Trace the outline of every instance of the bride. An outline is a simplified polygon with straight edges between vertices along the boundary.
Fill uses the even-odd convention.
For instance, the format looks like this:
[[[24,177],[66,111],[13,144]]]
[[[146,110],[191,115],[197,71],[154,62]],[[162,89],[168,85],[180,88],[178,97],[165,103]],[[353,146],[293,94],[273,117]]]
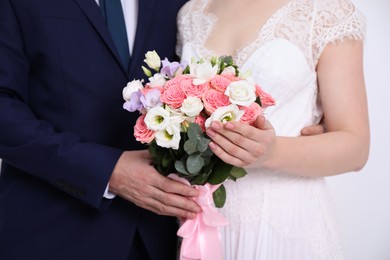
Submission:
[[[359,170],[363,167],[367,160],[369,148],[369,127],[362,59],[363,55],[364,20],[362,15],[349,0],[191,0],[181,10],[178,17],[179,39],[177,50],[182,60],[231,54],[242,71],[250,70],[257,83],[275,98],[277,105],[266,111],[266,119],[259,117],[254,127],[233,122],[223,125],[215,121],[206,133],[212,138],[211,148],[221,159],[234,165],[247,167],[248,175],[234,183],[226,183],[227,201],[221,212],[231,223],[221,231],[226,259],[286,260],[343,259],[343,253],[324,177]],[[300,136],[300,128],[316,123],[325,117],[326,133],[314,136]]]

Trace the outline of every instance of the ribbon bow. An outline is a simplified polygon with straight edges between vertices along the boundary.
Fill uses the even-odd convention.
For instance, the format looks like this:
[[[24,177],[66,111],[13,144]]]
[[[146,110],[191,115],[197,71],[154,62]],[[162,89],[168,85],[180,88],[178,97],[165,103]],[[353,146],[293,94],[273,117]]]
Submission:
[[[221,185],[212,185],[208,184],[202,185],[195,185],[193,186],[201,192],[198,197],[194,198],[194,201],[202,208],[202,212],[198,213],[195,219],[186,219],[179,229],[177,235],[183,238],[180,253],[180,260],[191,260],[195,259],[208,260],[219,260],[223,259],[223,252],[221,242],[218,231],[218,227],[223,226],[228,224],[228,222],[216,209],[213,203],[212,193]],[[188,181],[175,175],[169,175],[170,178],[186,184],[191,185]]]

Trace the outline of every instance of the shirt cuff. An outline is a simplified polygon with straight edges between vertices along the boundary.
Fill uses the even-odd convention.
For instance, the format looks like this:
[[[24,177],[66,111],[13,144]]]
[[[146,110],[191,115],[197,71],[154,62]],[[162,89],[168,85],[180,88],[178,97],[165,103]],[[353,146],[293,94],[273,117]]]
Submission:
[[[107,184],[103,197],[107,199],[112,199],[116,197],[116,194],[113,193],[109,191],[109,184]]]

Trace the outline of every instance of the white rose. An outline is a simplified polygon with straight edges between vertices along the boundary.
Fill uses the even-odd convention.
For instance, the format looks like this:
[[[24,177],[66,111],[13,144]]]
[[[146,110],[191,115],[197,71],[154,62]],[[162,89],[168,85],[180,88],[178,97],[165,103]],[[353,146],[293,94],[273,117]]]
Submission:
[[[154,107],[149,110],[146,115],[144,120],[146,125],[148,129],[155,131],[160,131],[165,129],[169,124],[170,120],[170,116],[169,112],[162,107]]]
[[[181,137],[180,132],[180,126],[176,124],[173,124],[168,126],[163,130],[155,132],[155,139],[157,143],[158,146],[168,148],[172,148],[176,150],[179,148],[180,141]]]
[[[123,88],[122,93],[123,99],[127,101],[130,101],[131,96],[133,93],[139,91],[137,90],[141,90],[144,88],[142,82],[143,81],[138,80],[134,80],[128,83],[127,84],[125,88]]]
[[[217,74],[218,70],[218,65],[212,66],[211,62],[207,61],[205,61],[199,64],[194,62],[190,64],[190,74],[191,74],[195,77],[193,81],[194,86],[195,85],[200,85],[210,80]]]
[[[150,85],[151,88],[156,87],[163,87],[166,82],[166,81],[165,77],[161,74],[159,73],[155,73],[152,78],[151,76],[149,79]]]
[[[237,105],[233,104],[230,104],[232,105],[221,107],[220,107],[214,111],[214,113],[206,120],[205,124],[206,128],[210,127],[211,123],[214,121],[219,121],[223,123],[225,123],[231,121],[239,121],[244,113],[244,111],[240,110],[239,109]]]
[[[256,91],[255,84],[248,82],[250,81],[243,80],[239,80],[241,81],[236,81],[229,84],[224,94],[228,96],[229,97],[229,101],[233,104],[244,106],[250,106],[256,99]]]
[[[145,54],[145,58],[144,61],[150,68],[155,70],[158,71],[161,65],[161,60],[159,56],[156,51],[149,51]]]
[[[190,117],[194,117],[199,115],[199,114],[203,109],[204,107],[202,101],[197,97],[187,97],[183,102],[181,107],[180,110],[185,114]]]

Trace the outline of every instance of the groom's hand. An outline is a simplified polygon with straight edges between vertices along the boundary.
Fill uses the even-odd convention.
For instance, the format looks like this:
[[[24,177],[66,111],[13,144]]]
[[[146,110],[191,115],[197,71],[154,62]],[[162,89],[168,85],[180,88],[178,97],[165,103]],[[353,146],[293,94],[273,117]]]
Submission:
[[[301,135],[304,136],[309,136],[316,135],[320,134],[325,133],[326,129],[323,120],[321,120],[321,122],[319,124],[313,125],[308,126],[303,128],[301,131]]]
[[[109,182],[109,190],[113,193],[137,205],[138,206],[156,213],[160,215],[164,215],[175,216],[181,218],[194,218],[201,209],[190,197],[198,196],[198,191],[194,188],[170,179],[159,174],[151,164],[151,159],[148,151],[127,151],[122,154],[114,170]]]

